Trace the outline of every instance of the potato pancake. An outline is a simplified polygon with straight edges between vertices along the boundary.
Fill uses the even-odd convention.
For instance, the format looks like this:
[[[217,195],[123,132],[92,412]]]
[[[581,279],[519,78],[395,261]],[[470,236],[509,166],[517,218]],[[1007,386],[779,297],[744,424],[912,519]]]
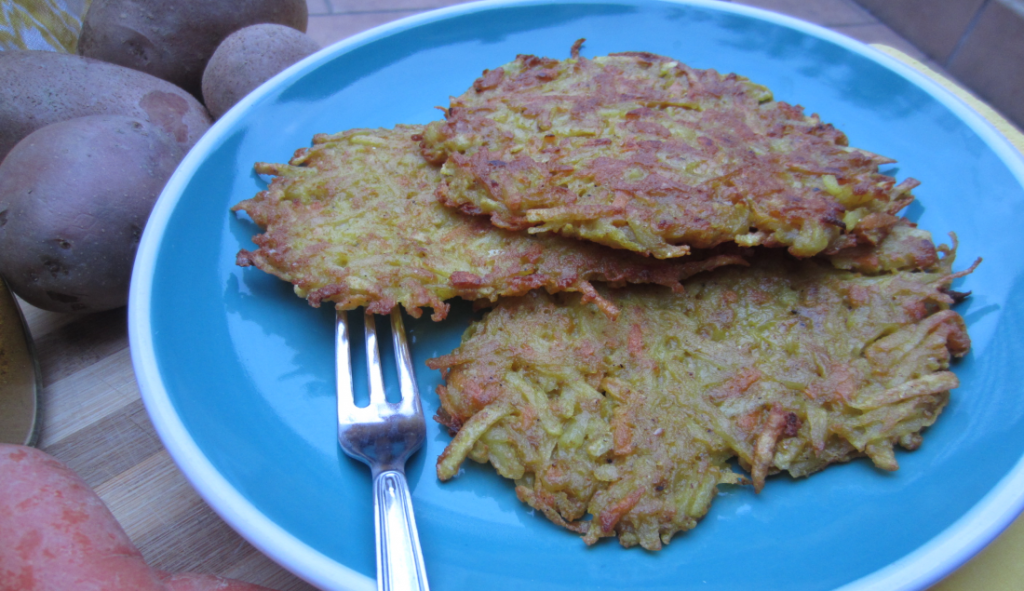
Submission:
[[[682,294],[654,286],[632,286],[606,293],[621,311],[614,322],[568,293],[551,296],[537,292],[503,301],[468,329],[458,350],[427,363],[444,374],[437,419],[455,434],[436,467],[440,479],[454,478],[465,458],[491,463],[499,474],[514,481],[518,498],[556,523],[580,533],[588,544],[617,535],[622,545],[658,550],[677,532],[689,530],[706,514],[719,485],[749,483],[760,493],[769,475],[783,470],[798,478],[863,455],[884,471],[898,468],[893,446],[914,450],[921,444],[921,431],[935,421],[959,381],[949,369],[951,356],[964,356],[970,345],[963,319],[949,306],[965,295],[950,291],[950,282],[971,271],[952,273],[953,249],[933,246],[927,232],[903,226],[887,238],[887,253],[876,275],[845,270],[819,258],[796,260],[777,250],[762,249],[748,267],[726,267],[689,279]],[[885,271],[909,260],[916,260],[920,268]],[[734,457],[750,477],[730,469]],[[932,246],[930,256],[922,256],[924,239]],[[905,246],[912,254],[894,255]]]
[[[445,203],[471,214],[487,214],[496,226],[533,232],[553,232],[664,258],[686,255],[693,248],[709,248],[724,243],[786,247],[799,258],[874,241],[896,222],[895,214],[912,201],[913,178],[900,182],[878,172],[878,165],[893,160],[848,146],[847,136],[814,115],[806,116],[801,107],[774,100],[769,90],[738,75],[691,68],[675,60],[648,53],[623,53],[589,59],[578,56],[578,42],[570,59],[561,61],[527,55],[483,74],[466,93],[452,100],[444,121],[432,122],[424,131],[421,145],[425,158],[442,166],[445,181],[438,193]]]
[[[295,292],[314,306],[328,300],[344,311],[365,305],[369,311],[384,314],[399,304],[417,318],[423,306],[432,308],[434,321],[446,317],[449,298],[494,301],[502,295],[520,295],[539,287],[551,292],[576,290],[614,316],[615,309],[595,291],[589,281],[624,283],[656,283],[680,290],[680,281],[698,272],[721,265],[744,263],[738,255],[719,255],[688,263],[650,260],[632,253],[557,236],[535,237],[495,228],[484,219],[468,217],[442,206],[433,195],[440,182],[440,171],[422,158],[417,142],[422,126],[398,126],[393,129],[360,129],[315,137],[311,148],[298,150],[289,164],[257,163],[256,172],[275,176],[268,189],[234,206],[233,211],[245,211],[265,232],[253,238],[259,249],[237,253],[238,265],[258,268],[294,284]]]

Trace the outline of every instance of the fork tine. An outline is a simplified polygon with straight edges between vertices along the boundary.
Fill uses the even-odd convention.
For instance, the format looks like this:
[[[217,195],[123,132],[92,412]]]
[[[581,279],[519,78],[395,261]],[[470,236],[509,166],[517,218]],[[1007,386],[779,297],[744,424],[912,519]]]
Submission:
[[[391,311],[392,340],[395,353],[397,371],[399,379],[401,395],[401,412],[412,413],[421,413],[421,405],[407,338],[405,331],[401,310],[397,307]]]
[[[373,476],[374,490],[374,509],[377,550],[378,589],[392,589],[428,591],[427,579],[404,468],[409,456],[423,446],[426,431],[407,339],[405,333],[400,309],[394,309],[391,315],[396,370],[403,400],[398,404],[386,403],[375,322],[373,314],[365,314],[365,333],[370,404],[362,409],[355,405],[347,312],[336,313],[336,372],[338,395],[338,441],[345,454],[368,465]]]
[[[354,417],[358,411],[355,401],[350,347],[349,342],[349,330],[347,312],[339,310],[336,313],[336,328],[335,335],[337,400],[339,417]]]
[[[368,312],[364,314],[365,334],[365,341],[367,360],[367,375],[370,394],[370,408],[386,404],[385,390],[383,380],[379,348],[374,314]]]

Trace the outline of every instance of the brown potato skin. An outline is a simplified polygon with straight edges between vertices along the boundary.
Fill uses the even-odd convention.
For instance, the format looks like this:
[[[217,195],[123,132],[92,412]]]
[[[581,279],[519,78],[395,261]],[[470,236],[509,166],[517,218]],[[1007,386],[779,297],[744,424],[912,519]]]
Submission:
[[[139,118],[100,115],[72,119],[39,129],[17,144],[0,166],[0,272],[15,293],[36,307],[59,312],[96,312],[126,305],[131,272],[137,246],[150,212],[165,183],[185,153],[183,148],[161,129]]]
[[[220,44],[207,64],[202,80],[202,93],[204,102],[214,119],[218,119],[237,102],[261,84],[286,68],[320,49],[319,44],[303,33],[290,27],[274,24],[257,24],[239,30],[231,34]]]
[[[78,53],[148,73],[177,85],[196,96],[201,98],[201,79],[207,62],[221,42],[233,32],[249,25],[261,23],[277,23],[305,32],[308,22],[308,8],[305,0],[177,0],[171,3],[164,0],[93,0],[85,17],[78,45]]]
[[[210,126],[211,120],[204,106],[190,94],[167,82],[141,72],[89,58],[46,51],[2,51],[0,55],[0,138],[0,161],[22,139],[39,128],[57,122],[90,115],[120,115],[138,118],[158,126],[168,133],[187,151]]]

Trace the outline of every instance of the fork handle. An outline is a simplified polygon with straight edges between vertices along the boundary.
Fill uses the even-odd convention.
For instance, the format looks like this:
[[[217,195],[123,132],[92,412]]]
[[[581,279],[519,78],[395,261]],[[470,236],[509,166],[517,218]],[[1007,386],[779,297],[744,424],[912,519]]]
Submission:
[[[374,505],[376,526],[378,590],[383,591],[401,590],[418,591],[428,591],[427,578],[412,507],[411,496],[404,472],[388,470],[378,473],[374,479]]]

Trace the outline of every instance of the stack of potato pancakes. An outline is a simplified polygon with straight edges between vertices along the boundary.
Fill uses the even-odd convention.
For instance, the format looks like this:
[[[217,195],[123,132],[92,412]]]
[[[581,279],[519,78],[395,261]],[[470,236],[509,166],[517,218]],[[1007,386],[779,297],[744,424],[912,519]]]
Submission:
[[[949,307],[967,295],[950,290],[951,282],[974,269],[953,273],[955,246],[935,246],[930,235],[897,215],[914,199],[912,178],[899,183],[877,171],[888,159],[847,145],[846,135],[798,107],[774,100],[769,90],[736,75],[694,69],[672,59],[646,53],[624,53],[589,59],[579,56],[579,41],[566,61],[521,55],[512,63],[485,72],[464,95],[452,99],[442,122],[318,135],[287,164],[258,163],[257,172],[275,175],[269,189],[237,205],[266,231],[254,237],[257,250],[239,252],[237,264],[256,267],[290,282],[311,303],[386,313],[399,304],[417,318],[427,306],[441,322],[455,296],[490,307],[451,354],[427,362],[444,377],[436,419],[455,435],[436,465],[442,481],[455,477],[467,456],[515,482],[517,497],[553,522],[579,533],[588,544],[616,535],[622,545],[658,550],[677,532],[692,529],[707,512],[720,485],[749,485],[761,492],[768,476],[783,470],[798,478],[863,455],[884,471],[898,468],[894,446],[915,450],[959,383],[949,363],[971,346],[962,317]]]

